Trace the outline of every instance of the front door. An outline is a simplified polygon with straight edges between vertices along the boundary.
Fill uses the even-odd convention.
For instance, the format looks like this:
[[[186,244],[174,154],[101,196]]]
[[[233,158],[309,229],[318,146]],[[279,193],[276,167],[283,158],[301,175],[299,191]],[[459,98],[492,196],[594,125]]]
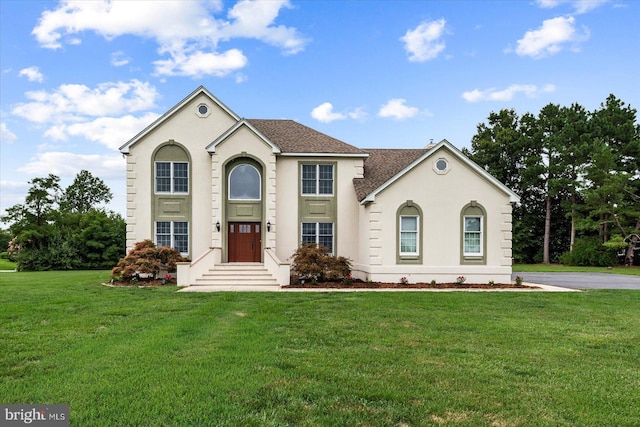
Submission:
[[[230,222],[228,225],[228,262],[261,262],[261,238],[260,223],[254,223]]]

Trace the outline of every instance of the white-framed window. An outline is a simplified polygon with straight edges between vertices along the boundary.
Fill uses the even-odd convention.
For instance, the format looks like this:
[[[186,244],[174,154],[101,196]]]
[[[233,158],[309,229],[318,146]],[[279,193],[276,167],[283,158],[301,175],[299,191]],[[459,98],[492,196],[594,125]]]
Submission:
[[[305,195],[333,195],[334,179],[334,166],[331,164],[304,164],[301,166],[302,194]]]
[[[229,175],[229,194],[228,196],[229,200],[261,200],[261,177],[259,172],[253,165],[247,164],[241,164],[234,167]]]
[[[173,248],[177,250],[183,255],[189,254],[189,231],[188,222],[184,221],[157,221],[155,228],[155,241],[157,246],[165,247],[164,246]]]
[[[301,240],[303,244],[308,243],[314,243],[328,248],[330,253],[333,253],[334,243],[334,224],[321,222],[316,223],[312,222],[303,222],[301,230]]]
[[[400,247],[400,256],[417,256],[419,253],[418,245],[419,227],[419,220],[418,216],[400,216],[399,227],[400,227],[399,234],[400,239],[399,243]]]
[[[464,249],[463,247],[464,256],[483,256],[483,246],[483,220],[482,216],[472,215],[464,216],[463,222],[464,224],[463,237],[463,241]]]
[[[183,194],[189,192],[189,162],[165,162],[159,161],[155,163],[155,189],[156,193],[179,193]]]

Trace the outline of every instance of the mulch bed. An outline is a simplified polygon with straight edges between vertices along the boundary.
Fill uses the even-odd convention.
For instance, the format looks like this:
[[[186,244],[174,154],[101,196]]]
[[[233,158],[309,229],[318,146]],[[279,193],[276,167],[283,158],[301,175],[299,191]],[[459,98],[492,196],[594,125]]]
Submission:
[[[367,289],[539,289],[535,286],[519,285],[511,283],[507,284],[497,283],[493,285],[468,283],[459,284],[455,283],[411,283],[407,284],[378,282],[367,282],[355,280],[349,284],[345,284],[341,281],[337,282],[324,282],[297,284],[292,284],[281,287],[284,289]],[[127,281],[117,281],[105,283],[106,286],[119,287],[146,287],[175,286],[175,281],[167,282],[163,284],[161,279],[153,280],[140,280],[134,284]]]
[[[291,284],[282,288],[299,288],[316,289],[320,288],[339,289],[343,288],[347,289],[351,288],[356,289],[448,289],[539,289],[535,286],[511,284],[501,284],[497,283],[492,285],[486,284],[462,283],[464,284],[450,283],[438,283],[434,284],[428,283],[411,283],[407,284],[395,283],[373,282],[354,281],[349,284],[345,284],[342,282],[325,282],[297,284]]]

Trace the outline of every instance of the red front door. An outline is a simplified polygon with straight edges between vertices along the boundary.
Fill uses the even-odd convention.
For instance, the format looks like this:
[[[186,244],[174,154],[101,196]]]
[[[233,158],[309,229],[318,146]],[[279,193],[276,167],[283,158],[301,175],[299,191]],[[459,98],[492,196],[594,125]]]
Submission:
[[[228,225],[228,262],[261,262],[261,238],[260,223],[248,223],[230,222]]]

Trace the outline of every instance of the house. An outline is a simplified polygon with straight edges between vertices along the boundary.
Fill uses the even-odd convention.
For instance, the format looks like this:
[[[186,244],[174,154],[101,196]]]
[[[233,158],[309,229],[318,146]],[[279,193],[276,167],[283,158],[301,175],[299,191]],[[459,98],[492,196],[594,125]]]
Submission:
[[[354,279],[395,282],[406,276],[410,282],[451,282],[463,275],[470,282],[510,283],[512,258],[511,209],[519,197],[445,140],[420,149],[360,149],[291,120],[243,119],[201,86],[121,147],[127,163],[127,248],[144,239],[176,248],[192,261],[178,266],[178,285],[259,283],[283,286],[289,283],[290,257],[304,241],[327,245],[333,253],[352,259]]]

